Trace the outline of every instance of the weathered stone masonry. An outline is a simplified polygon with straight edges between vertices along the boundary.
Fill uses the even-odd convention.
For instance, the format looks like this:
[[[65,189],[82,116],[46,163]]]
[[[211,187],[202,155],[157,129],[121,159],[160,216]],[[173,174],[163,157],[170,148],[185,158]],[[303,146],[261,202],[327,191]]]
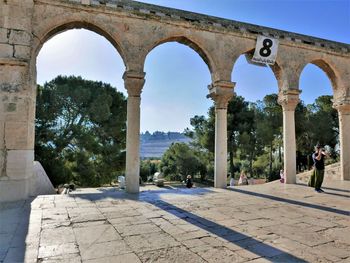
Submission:
[[[257,36],[262,35],[278,38],[280,42],[279,51],[276,64],[271,67],[277,79],[279,88],[279,100],[283,108],[284,124],[284,159],[287,183],[295,183],[295,143],[294,110],[299,98],[299,77],[304,67],[309,63],[315,64],[325,71],[332,83],[334,94],[334,106],[339,111],[341,152],[341,171],[343,180],[350,180],[350,130],[350,45],[248,24],[167,8],[130,1],[99,0],[0,0],[0,201],[26,198],[32,191],[32,172],[34,153],[34,128],[36,81],[36,61],[37,55],[44,43],[51,37],[66,30],[74,28],[84,28],[98,33],[108,39],[118,51],[123,59],[126,68],[124,76],[125,86],[129,94],[127,120],[127,156],[126,171],[128,192],[138,192],[140,103],[142,89],[144,82],[144,61],[151,50],[162,43],[173,41],[185,44],[197,52],[207,64],[211,74],[210,95],[216,106],[215,187],[225,187],[227,170],[226,113],[228,100],[233,94],[234,84],[231,80],[231,74],[235,62],[240,55],[254,50]]]

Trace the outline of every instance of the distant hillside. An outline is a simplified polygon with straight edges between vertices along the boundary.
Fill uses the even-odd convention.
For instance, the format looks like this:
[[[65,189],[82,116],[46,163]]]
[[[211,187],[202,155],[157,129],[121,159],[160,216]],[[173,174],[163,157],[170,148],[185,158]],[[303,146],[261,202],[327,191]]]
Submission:
[[[150,158],[152,157],[157,158],[161,158],[164,153],[169,147],[173,143],[179,142],[182,143],[188,143],[192,140],[187,137],[182,133],[176,132],[161,132],[157,131],[152,134],[147,131],[141,134],[140,137],[141,144],[140,147],[140,154],[141,158]]]

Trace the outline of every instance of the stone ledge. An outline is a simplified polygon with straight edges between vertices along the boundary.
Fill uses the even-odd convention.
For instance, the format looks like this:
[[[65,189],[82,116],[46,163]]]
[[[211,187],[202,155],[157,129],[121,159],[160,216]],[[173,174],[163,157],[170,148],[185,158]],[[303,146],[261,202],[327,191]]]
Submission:
[[[200,25],[208,28],[213,27],[221,30],[225,29],[232,32],[245,33],[256,35],[263,35],[285,40],[299,44],[303,44],[333,51],[334,52],[350,54],[350,44],[333,41],[319,38],[286,31],[262,26],[237,21],[211,16],[177,9],[165,7],[128,0],[91,0],[89,5],[98,7],[103,6],[109,8],[121,10],[125,12],[129,12],[135,15],[150,18],[165,19],[186,21],[194,25]],[[62,2],[67,2],[77,4],[81,4],[83,0],[59,0]]]
[[[28,62],[26,60],[13,58],[0,58],[0,65],[17,66],[28,66]]]

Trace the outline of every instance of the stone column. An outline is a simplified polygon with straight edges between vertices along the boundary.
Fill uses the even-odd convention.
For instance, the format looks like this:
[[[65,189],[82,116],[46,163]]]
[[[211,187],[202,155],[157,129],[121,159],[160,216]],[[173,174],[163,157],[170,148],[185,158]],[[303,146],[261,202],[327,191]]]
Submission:
[[[298,90],[287,90],[279,94],[278,102],[282,106],[283,110],[283,126],[284,160],[284,167],[285,183],[290,184],[296,184],[296,149],[295,126],[295,109],[299,101],[299,97],[300,91]]]
[[[31,194],[33,175],[34,147],[34,122],[35,100],[35,89],[28,82],[28,64],[22,61],[7,59],[0,59],[0,160],[0,201],[13,201],[27,198]]]
[[[227,184],[227,106],[229,101],[232,97],[234,95],[233,90],[235,83],[224,81],[219,81],[214,83],[208,87],[210,93],[207,97],[213,99],[215,106],[215,160],[214,177],[215,175],[214,183],[214,187],[219,188],[226,188]]]
[[[341,174],[341,180],[350,180],[350,124],[350,98],[343,100],[335,102],[334,107],[338,110],[339,124],[339,132],[340,152]]]
[[[13,201],[26,198],[31,194],[33,174],[34,146],[35,84],[34,77],[29,72],[31,57],[30,57],[32,42],[32,23],[33,1],[2,1],[0,11],[0,201]]]
[[[127,107],[127,127],[126,150],[126,191],[129,193],[139,193],[139,175],[140,157],[139,153],[140,149],[140,107],[141,97],[140,97],[145,80],[144,77],[146,73],[142,73],[131,71],[126,71],[123,77],[128,94]]]

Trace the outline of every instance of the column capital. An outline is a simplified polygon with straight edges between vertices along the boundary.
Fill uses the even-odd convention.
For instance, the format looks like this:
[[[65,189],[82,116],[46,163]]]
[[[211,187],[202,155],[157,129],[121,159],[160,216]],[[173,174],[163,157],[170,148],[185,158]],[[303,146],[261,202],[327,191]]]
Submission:
[[[296,107],[299,102],[299,95],[301,92],[301,90],[296,89],[292,89],[290,90],[283,90],[279,92],[278,97],[278,102],[282,107],[284,112],[285,111],[294,111]]]
[[[339,113],[342,114],[346,114],[346,115],[350,114],[350,97],[343,97],[345,98],[340,98],[335,100],[333,104],[333,107],[338,110]]]
[[[206,98],[210,98],[214,101],[216,110],[217,109],[227,109],[227,106],[230,99],[235,95],[234,92],[234,87],[236,83],[235,82],[227,81],[216,81],[210,85],[208,85],[209,93]]]
[[[130,70],[124,72],[123,77],[125,85],[125,87],[128,93],[128,96],[135,97],[140,97],[145,81],[145,73],[143,72],[139,72]]]

